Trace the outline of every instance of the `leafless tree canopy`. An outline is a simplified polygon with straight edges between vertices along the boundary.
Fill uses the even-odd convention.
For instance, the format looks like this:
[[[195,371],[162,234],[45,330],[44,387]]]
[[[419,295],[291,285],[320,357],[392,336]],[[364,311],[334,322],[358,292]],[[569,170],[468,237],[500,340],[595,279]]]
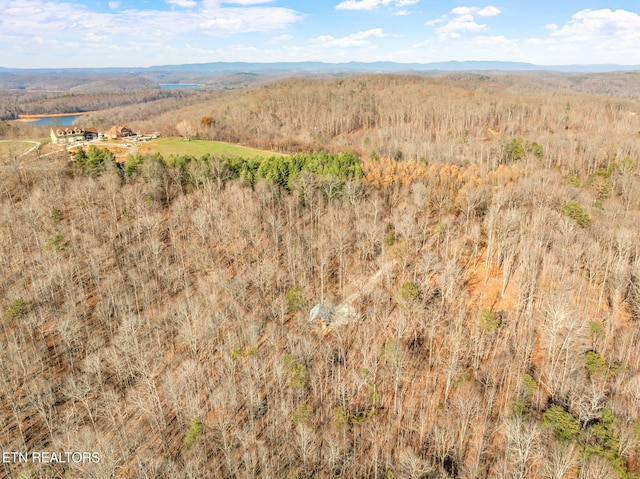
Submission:
[[[305,171],[286,189],[265,179],[255,183],[201,174],[186,188],[173,167],[144,159],[136,176],[124,177],[115,169],[94,177],[81,174],[60,157],[37,158],[0,148],[0,363],[1,451],[86,451],[99,453],[100,462],[58,463],[2,461],[0,477],[191,477],[632,478],[640,474],[640,358],[637,353],[640,303],[640,120],[635,99],[573,94],[541,95],[524,79],[504,90],[474,78],[442,79],[396,76],[372,76],[335,80],[292,80],[225,95],[166,119],[173,128],[181,121],[202,138],[240,139],[254,146],[358,151],[366,176],[346,181]],[[333,322],[325,328],[309,321],[310,308],[321,302],[331,308]]]

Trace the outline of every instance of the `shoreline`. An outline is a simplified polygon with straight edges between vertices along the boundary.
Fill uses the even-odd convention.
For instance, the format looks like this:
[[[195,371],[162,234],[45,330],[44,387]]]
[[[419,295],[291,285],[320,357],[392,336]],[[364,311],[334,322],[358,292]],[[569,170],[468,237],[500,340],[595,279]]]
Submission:
[[[68,113],[46,114],[24,114],[18,115],[17,119],[12,121],[23,123],[35,122],[43,118],[63,117],[76,116],[80,116],[88,114],[93,112],[79,112],[75,113]]]

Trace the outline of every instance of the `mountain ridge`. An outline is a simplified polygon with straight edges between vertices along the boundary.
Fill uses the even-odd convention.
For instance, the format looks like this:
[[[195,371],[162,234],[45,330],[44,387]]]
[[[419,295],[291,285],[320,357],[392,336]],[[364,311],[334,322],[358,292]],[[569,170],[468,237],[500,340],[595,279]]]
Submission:
[[[174,71],[209,73],[254,72],[304,72],[308,73],[373,72],[387,73],[415,71],[506,71],[511,72],[548,71],[570,73],[593,73],[640,70],[640,65],[598,64],[550,65],[540,65],[524,62],[498,61],[454,61],[423,63],[401,63],[389,61],[332,63],[315,61],[301,62],[217,62],[153,66],[147,67],[107,67],[85,68],[12,68],[0,66],[0,73],[54,73],[58,74],[69,73],[112,73],[138,75],[145,72]]]

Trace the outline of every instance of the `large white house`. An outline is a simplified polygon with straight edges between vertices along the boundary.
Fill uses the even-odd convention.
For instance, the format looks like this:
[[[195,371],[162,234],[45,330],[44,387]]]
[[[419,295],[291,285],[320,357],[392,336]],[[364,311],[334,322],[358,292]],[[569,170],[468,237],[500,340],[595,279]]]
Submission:
[[[50,128],[50,135],[53,144],[70,144],[82,141],[86,141],[98,138],[99,134],[97,129],[93,128],[67,127],[58,127]]]

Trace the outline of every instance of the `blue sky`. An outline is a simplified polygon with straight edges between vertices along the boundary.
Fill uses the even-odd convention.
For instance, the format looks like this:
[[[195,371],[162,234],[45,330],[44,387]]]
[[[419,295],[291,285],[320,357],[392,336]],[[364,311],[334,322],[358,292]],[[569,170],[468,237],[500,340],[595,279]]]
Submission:
[[[423,63],[453,60],[485,60],[522,61],[545,65],[601,63],[640,64],[640,1],[631,1],[509,0],[495,1],[457,0],[234,0],[86,0],[82,1],[18,0],[0,0],[0,66],[30,68],[138,66],[226,61],[266,62],[283,61],[366,62],[379,61],[416,62]]]

